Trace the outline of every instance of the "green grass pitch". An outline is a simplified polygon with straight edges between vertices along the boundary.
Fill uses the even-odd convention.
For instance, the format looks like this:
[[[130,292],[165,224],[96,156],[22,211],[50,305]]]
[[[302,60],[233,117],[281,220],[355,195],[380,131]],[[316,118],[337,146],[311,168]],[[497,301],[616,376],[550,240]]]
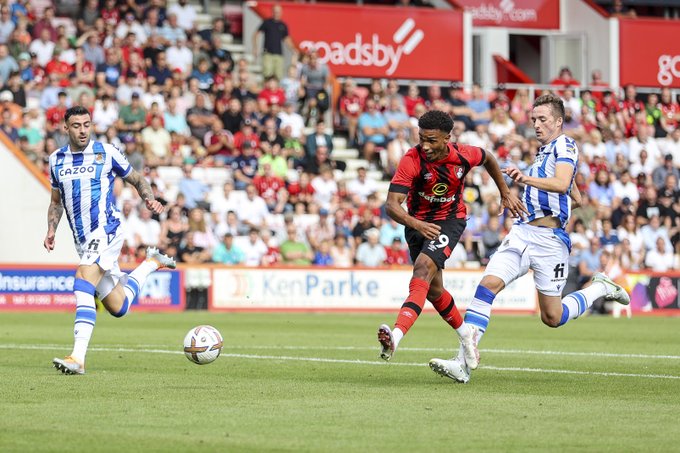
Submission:
[[[389,364],[380,363],[375,331],[381,322],[393,323],[395,314],[258,314],[206,313],[153,314],[133,313],[120,321],[100,313],[88,356],[86,376],[64,376],[51,367],[51,359],[70,353],[73,313],[3,313],[0,318],[0,451],[34,452],[47,451],[204,452],[322,451],[459,452],[574,452],[679,451],[680,426],[680,318],[635,317],[631,320],[589,316],[554,330],[543,326],[537,317],[495,316],[481,345],[482,361],[469,384],[462,385],[436,375],[425,365],[431,357],[449,358],[456,340],[453,332],[433,313],[423,313]],[[211,365],[199,366],[189,362],[180,350],[185,333],[197,324],[212,324],[225,336],[223,355]]]

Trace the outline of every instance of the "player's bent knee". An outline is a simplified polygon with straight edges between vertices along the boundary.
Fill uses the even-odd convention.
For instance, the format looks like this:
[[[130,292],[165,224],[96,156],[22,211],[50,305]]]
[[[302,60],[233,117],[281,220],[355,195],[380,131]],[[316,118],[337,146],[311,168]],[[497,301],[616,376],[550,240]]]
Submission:
[[[124,316],[128,313],[130,305],[127,300],[127,298],[126,298],[119,310],[111,310],[110,313],[113,317],[120,318]]]
[[[561,315],[556,315],[549,313],[542,313],[541,316],[542,322],[549,327],[554,328],[560,327]]]

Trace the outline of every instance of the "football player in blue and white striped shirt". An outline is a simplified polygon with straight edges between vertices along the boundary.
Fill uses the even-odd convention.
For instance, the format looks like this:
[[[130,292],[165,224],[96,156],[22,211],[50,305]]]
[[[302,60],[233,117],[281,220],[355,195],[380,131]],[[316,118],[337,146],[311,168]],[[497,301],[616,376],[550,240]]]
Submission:
[[[123,153],[114,146],[91,140],[91,116],[88,110],[80,106],[74,106],[66,111],[64,121],[70,144],[51,154],[49,160],[51,190],[51,202],[48,209],[48,229],[43,246],[49,251],[54,250],[56,230],[65,209],[80,260],[74,285],[76,300],[76,315],[74,329],[74,346],[72,354],[63,359],[54,358],[53,363],[56,368],[67,374],[84,374],[85,357],[96,319],[95,295],[101,300],[104,306],[113,316],[122,317],[127,313],[149,274],[162,267],[175,268],[175,261],[151,247],[147,249],[147,259],[129,274],[120,271],[118,264],[118,259],[123,243],[120,222],[120,214],[114,203],[113,184],[116,176],[122,177],[135,188],[149,210],[160,214],[163,210],[162,204],[155,199],[151,188],[144,178],[131,167]]]
[[[472,302],[466,311],[465,322],[475,331],[478,343],[488,326],[492,304],[497,294],[509,284],[532,269],[537,290],[542,322],[551,327],[558,327],[582,315],[600,296],[627,305],[630,301],[630,297],[623,288],[601,273],[595,274],[589,287],[572,293],[562,298],[562,294],[568,275],[568,261],[571,245],[568,235],[564,229],[570,217],[572,207],[577,207],[580,202],[580,194],[573,183],[578,161],[578,149],[574,141],[563,134],[562,129],[565,113],[563,101],[555,94],[544,94],[534,101],[531,117],[537,139],[541,144],[534,162],[526,175],[513,166],[502,171],[513,180],[525,186],[523,201],[529,215],[517,220],[497,251],[490,259]],[[455,360],[432,359],[431,366],[434,371],[460,382],[467,382],[470,376],[462,351]]]

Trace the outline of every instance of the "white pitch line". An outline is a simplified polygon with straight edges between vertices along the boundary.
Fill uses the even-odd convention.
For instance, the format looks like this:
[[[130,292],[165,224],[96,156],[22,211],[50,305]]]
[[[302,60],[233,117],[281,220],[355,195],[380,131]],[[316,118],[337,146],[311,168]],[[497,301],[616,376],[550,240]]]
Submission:
[[[427,365],[423,363],[397,362],[386,363],[381,361],[334,359],[315,357],[305,357],[245,354],[224,353],[219,356],[226,358],[261,359],[271,360],[350,364],[380,366],[398,366],[423,367]],[[628,377],[654,379],[663,379],[680,380],[680,376],[674,375],[646,374],[589,371],[511,367],[500,367],[484,365],[480,370],[539,373],[569,374],[614,377]],[[166,354],[184,354],[180,350],[146,349],[98,347],[90,347],[89,351],[112,352],[128,352]],[[67,346],[53,345],[31,345],[9,344],[0,344],[0,349],[63,350]]]
[[[483,353],[517,355],[541,355],[614,358],[634,358],[668,360],[680,360],[680,355],[662,355],[627,353],[589,352],[579,352],[540,350],[506,349],[479,349]],[[266,350],[317,351],[370,351],[377,350],[377,347],[354,346],[294,346],[290,345],[260,346],[225,345],[225,350]],[[400,347],[399,351],[424,352],[450,352],[452,349],[442,348],[430,348]],[[71,345],[46,344],[37,345],[37,349],[53,348],[57,349],[70,348]],[[0,344],[0,349],[9,349],[19,347],[34,349],[32,345],[6,345]],[[156,349],[165,345],[149,344],[136,345],[137,348]],[[128,345],[113,344],[110,348],[129,348]],[[133,352],[141,349],[129,349]],[[122,351],[122,349],[114,349]]]

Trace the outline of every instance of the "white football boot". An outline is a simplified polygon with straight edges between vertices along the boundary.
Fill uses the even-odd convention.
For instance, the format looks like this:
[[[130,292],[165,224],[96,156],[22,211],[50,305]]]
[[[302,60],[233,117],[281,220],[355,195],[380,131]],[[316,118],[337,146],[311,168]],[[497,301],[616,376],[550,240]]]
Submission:
[[[386,361],[389,361],[394,353],[394,338],[391,330],[389,326],[383,323],[379,328],[377,334],[379,342],[382,348],[380,354],[380,358]]]
[[[449,360],[434,358],[429,361],[430,368],[438,375],[449,378],[459,383],[468,383],[470,378],[470,372],[468,367],[457,358]]]
[[[77,360],[70,356],[66,356],[64,359],[54,358],[53,360],[53,364],[55,368],[65,374],[72,375],[80,375],[85,374],[85,370],[84,365],[78,362]]]
[[[613,281],[606,275],[603,273],[595,273],[592,278],[592,282],[600,282],[604,284],[607,289],[607,293],[604,298],[609,301],[615,301],[623,305],[628,305],[630,302],[630,296],[623,287],[617,284]]]
[[[158,266],[159,270],[163,268],[176,269],[176,261],[172,258],[166,255],[161,253],[156,247],[147,247],[146,252],[146,260],[150,261],[154,261]]]

